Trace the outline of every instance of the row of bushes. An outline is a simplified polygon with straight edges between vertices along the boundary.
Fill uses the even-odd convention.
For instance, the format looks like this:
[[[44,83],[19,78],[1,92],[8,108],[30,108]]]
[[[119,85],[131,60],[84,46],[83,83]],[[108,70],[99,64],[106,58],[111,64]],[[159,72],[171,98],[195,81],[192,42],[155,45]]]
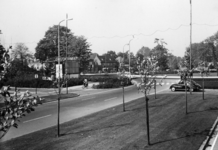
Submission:
[[[18,87],[37,88],[35,87],[44,88],[51,88],[55,87],[53,83],[55,82],[48,80],[43,80],[42,78],[36,79],[29,78],[25,77],[26,78],[20,77],[18,78],[8,79],[7,81],[5,80],[6,81],[1,81],[0,85],[1,87],[5,85],[9,85],[15,87],[15,86]],[[81,78],[72,78],[68,80],[68,86],[82,85],[83,81],[83,79]],[[64,86],[66,86],[65,84]]]
[[[99,82],[99,84],[97,85],[93,85],[93,88],[97,89],[108,88],[117,88],[123,86],[127,86],[132,84],[130,80],[128,79],[130,78],[117,79],[119,78],[105,78],[104,81]]]
[[[123,81],[124,86],[127,86],[131,84],[130,80],[128,78],[118,79],[117,77],[113,76],[114,77],[106,76],[102,77],[92,76],[86,76],[78,78],[73,78],[69,79],[67,85],[69,86],[67,87],[78,85],[82,85],[85,78],[86,79],[89,81],[95,82],[99,82],[100,83],[92,88],[114,88],[121,87],[121,81]],[[5,80],[6,81],[1,81],[0,86],[7,85],[19,87],[36,88],[36,87],[41,88],[50,88],[55,87],[53,83],[55,82],[48,80],[42,80],[41,78],[37,79],[34,79],[25,77],[17,77],[17,78]],[[64,88],[66,85],[65,83]]]

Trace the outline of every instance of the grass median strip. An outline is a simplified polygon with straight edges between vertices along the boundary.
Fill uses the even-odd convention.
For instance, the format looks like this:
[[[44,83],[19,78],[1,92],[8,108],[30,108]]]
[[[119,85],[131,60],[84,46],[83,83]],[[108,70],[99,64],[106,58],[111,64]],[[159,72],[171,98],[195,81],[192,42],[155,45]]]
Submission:
[[[153,95],[149,96],[150,135],[152,145],[148,146],[147,144],[146,121],[146,114],[144,97],[133,101],[126,103],[126,111],[122,112],[123,106],[121,105],[98,112],[90,115],[67,122],[61,125],[61,137],[57,138],[57,130],[56,126],[38,131],[7,141],[0,143],[0,149],[6,150],[17,149],[54,150],[67,149],[90,150],[160,150],[198,150],[208,134],[214,122],[217,117],[218,107],[217,95],[210,94],[207,95],[205,100],[202,100],[202,95],[194,93],[192,95],[188,94],[188,115],[185,114],[185,93],[173,93],[169,94],[158,94],[158,99],[154,99]]]

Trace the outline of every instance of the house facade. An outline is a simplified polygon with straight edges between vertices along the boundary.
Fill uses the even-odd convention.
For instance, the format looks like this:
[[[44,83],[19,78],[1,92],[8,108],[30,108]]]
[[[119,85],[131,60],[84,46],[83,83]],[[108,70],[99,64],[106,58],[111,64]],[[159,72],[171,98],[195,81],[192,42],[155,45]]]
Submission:
[[[90,55],[89,68],[88,70],[91,72],[117,72],[119,67],[119,63],[117,59],[115,58],[117,57],[114,57],[108,54],[102,55],[104,56],[99,56],[98,54],[94,53],[93,53]]]

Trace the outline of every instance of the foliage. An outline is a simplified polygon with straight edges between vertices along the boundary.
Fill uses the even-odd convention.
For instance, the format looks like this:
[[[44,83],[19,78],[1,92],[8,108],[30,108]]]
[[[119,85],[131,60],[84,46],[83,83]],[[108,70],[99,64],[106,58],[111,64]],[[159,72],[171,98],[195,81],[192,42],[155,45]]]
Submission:
[[[0,46],[0,82],[2,82],[1,80],[4,78],[7,72],[7,69],[10,65],[10,61],[9,63],[10,59],[9,54],[9,50],[11,47],[7,50],[5,50],[5,49],[1,44]]]
[[[142,59],[145,57],[149,57],[151,55],[151,51],[150,48],[146,47],[143,46],[142,48],[137,51],[136,55],[137,59],[139,56],[141,60]]]
[[[3,47],[3,46],[0,45],[0,65],[4,68],[0,71],[2,71],[0,74],[1,78],[0,80],[1,86],[0,97],[0,101],[4,101],[5,105],[5,107],[4,108],[0,110],[0,139],[6,135],[6,134],[12,126],[17,128],[18,126],[16,122],[20,118],[23,116],[25,116],[25,113],[30,113],[31,111],[35,111],[33,107],[37,106],[41,101],[42,99],[37,96],[33,97],[28,91],[19,95],[18,91],[15,91],[13,95],[10,94],[8,90],[10,89],[10,86],[3,86],[3,80],[2,80],[7,72],[7,70],[10,65],[10,60],[9,53],[8,55],[9,50],[6,51]]]
[[[83,84],[83,80],[85,79],[81,78],[70,78],[68,81],[68,86],[82,85]]]
[[[153,49],[151,54],[150,57],[145,57],[142,59],[139,57],[138,56],[137,62],[137,66],[138,70],[142,76],[141,81],[142,82],[137,84],[138,90],[142,92],[146,95],[150,90],[152,86],[156,86],[156,74],[155,74],[159,68],[160,66],[161,68],[159,61],[161,61],[161,57],[160,56],[164,57],[164,59],[166,59],[163,55],[168,51],[164,48],[163,44],[165,44],[165,42],[156,38],[155,41],[155,43],[158,43],[157,47]],[[161,83],[166,76],[166,74],[161,80],[159,84],[161,85]],[[155,52],[158,51],[159,51],[159,53]]]
[[[77,37],[75,41],[76,42],[75,45],[71,46],[71,48],[69,50],[71,54],[69,54],[69,57],[74,57],[78,58],[80,70],[80,72],[86,70],[88,68],[90,55],[91,51],[91,49],[89,49],[90,46],[87,41],[83,36],[79,36],[81,37]]]
[[[157,66],[158,66],[160,70],[164,70],[168,69],[168,51],[165,47],[164,45],[167,43],[165,42],[161,39],[157,39],[156,37],[155,42],[156,44],[157,42],[157,46],[153,48],[151,54],[152,52],[152,56],[155,56],[157,61]]]
[[[84,70],[88,65],[89,54],[91,53],[90,45],[87,41],[83,36],[74,36],[70,29],[69,29],[64,26],[60,26],[59,30],[60,42],[60,56],[65,58],[66,56],[66,41],[67,39],[67,44],[68,54],[67,52],[68,57],[75,57],[78,59],[80,66],[80,71]],[[59,26],[55,25],[54,26],[49,28],[46,32],[44,37],[39,42],[37,45],[36,50],[35,57],[41,61],[50,60],[54,59],[53,60],[57,57],[58,57],[58,27]]]
[[[168,66],[171,71],[175,71],[173,70],[179,69],[179,65],[181,58],[173,55],[170,53],[168,55]]]
[[[4,99],[5,104],[5,108],[1,110],[0,111],[0,139],[3,137],[12,126],[17,128],[18,126],[19,125],[15,122],[20,120],[18,119],[21,118],[27,113],[31,113],[29,112],[34,111],[34,106],[35,108],[38,104],[42,104],[42,100],[40,97],[36,96],[36,97],[31,95],[30,92],[26,91],[26,92],[19,95],[18,91],[17,91],[12,95],[10,95],[8,91],[9,89],[9,87],[5,87],[1,89],[1,91],[0,95],[1,99]]]
[[[18,59],[22,60],[33,59],[34,56],[31,53],[28,48],[24,43],[18,43],[16,44],[14,49],[12,49],[11,56],[12,61],[14,59]]]
[[[191,63],[192,68],[194,67],[198,67],[198,65],[201,61],[212,62],[213,62],[213,67],[216,68],[217,68],[218,53],[218,44],[217,46],[218,40],[218,32],[215,33],[215,34],[198,43],[193,43],[191,46],[191,54],[190,53],[190,47],[187,47],[185,52],[185,56],[184,56],[188,67],[189,65],[190,67],[190,54],[191,56],[191,60],[192,64]]]
[[[100,84],[94,86],[92,87],[98,89],[105,88],[118,88],[118,87],[131,85],[131,83],[129,79],[130,78],[123,78],[122,81],[120,79],[116,78],[106,78],[108,79],[104,79],[103,83],[102,81],[98,83]]]
[[[10,79],[13,80],[15,78],[20,77],[24,78],[28,76],[31,76],[31,74],[33,78],[34,76],[34,74],[38,72],[37,71],[35,68],[30,68],[28,65],[27,61],[24,61],[19,59],[15,59],[10,62],[10,66],[7,69],[7,75],[6,77],[9,81]]]

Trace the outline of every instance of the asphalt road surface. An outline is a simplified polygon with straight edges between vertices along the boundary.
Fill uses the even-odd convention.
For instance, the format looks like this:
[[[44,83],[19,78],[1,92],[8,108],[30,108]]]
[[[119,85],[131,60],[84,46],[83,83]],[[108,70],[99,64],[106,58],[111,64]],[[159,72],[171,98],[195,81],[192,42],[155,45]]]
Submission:
[[[103,89],[98,90],[94,89],[83,89],[79,88],[81,89],[75,92],[81,95],[78,97],[66,99],[61,101],[60,108],[60,123],[66,122],[95,112],[115,106],[123,103],[123,95],[122,88],[116,89]],[[46,103],[37,107],[36,107],[35,111],[31,113],[20,119],[21,120],[18,124],[18,129],[12,127],[9,131],[1,141],[9,140],[9,139],[17,137],[36,131],[56,125],[57,125],[57,101]],[[137,90],[136,86],[125,87],[125,102],[128,102],[144,96],[145,95]],[[156,93],[164,92],[165,91],[169,91],[169,86],[174,83],[178,81],[178,79],[167,79],[163,81],[162,86],[157,85]],[[154,94],[154,89],[150,90],[150,94]],[[138,81],[141,79],[134,79]]]

